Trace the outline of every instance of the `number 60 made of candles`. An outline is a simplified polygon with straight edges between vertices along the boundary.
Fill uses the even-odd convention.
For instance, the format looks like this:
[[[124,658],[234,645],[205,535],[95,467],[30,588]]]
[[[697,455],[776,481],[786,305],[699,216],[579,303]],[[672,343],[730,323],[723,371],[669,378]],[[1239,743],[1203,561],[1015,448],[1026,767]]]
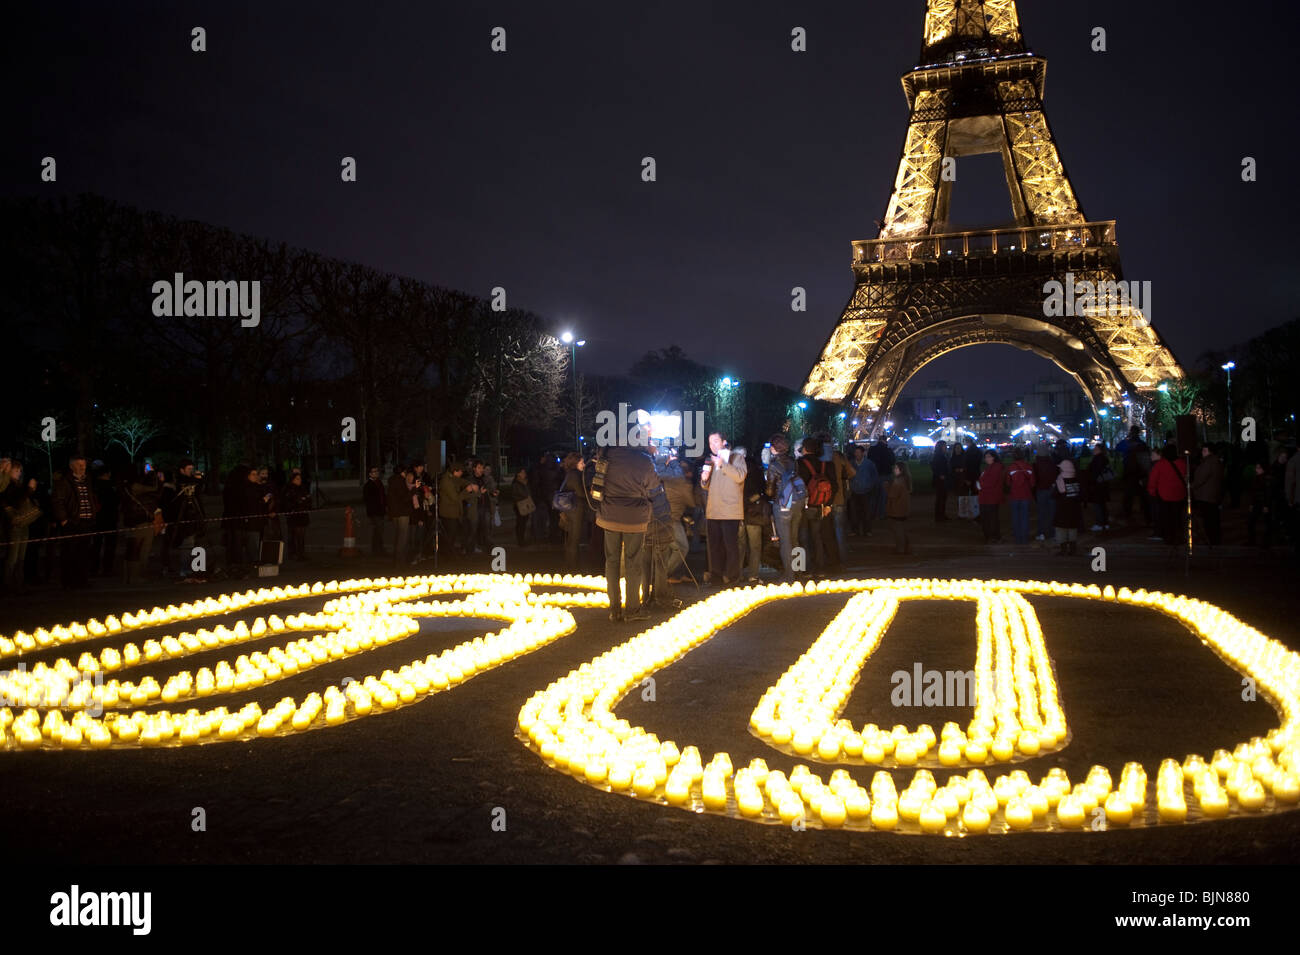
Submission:
[[[1174,823],[1285,809],[1300,801],[1300,739],[1295,722],[1300,693],[1300,658],[1210,603],[1165,594],[1041,582],[913,580],[835,581],[747,588],[714,595],[609,651],[531,697],[519,712],[518,735],[551,765],[599,788],[683,808],[770,823],[951,834]],[[570,607],[607,607],[603,578],[571,575],[443,575],[352,580],[255,590],[0,637],[0,661],[18,657],[0,681],[0,751],[166,747],[277,737],[320,729],[402,708],[559,639],[576,629]],[[1178,619],[1255,685],[1280,714],[1280,726],[1229,751],[1160,763],[1152,806],[1146,770],[1136,762],[1124,766],[1117,786],[1100,765],[1075,785],[1057,768],[1035,783],[1020,769],[988,781],[983,768],[1056,751],[1070,739],[1041,629],[1025,593],[1107,601],[1157,610]],[[787,776],[757,760],[737,770],[724,752],[704,763],[696,747],[666,742],[612,714],[619,699],[642,680],[766,601],[829,593],[850,594],[847,605],[806,652],[761,698],[750,719],[750,731],[778,750],[821,763],[840,764],[825,781],[801,763]],[[976,619],[974,713],[966,729],[950,722],[937,737],[929,727],[857,728],[837,717],[902,600],[959,599],[972,602]],[[253,689],[414,636],[422,616],[502,620],[507,626],[398,668],[262,707],[199,706],[210,698]],[[155,663],[271,639],[276,645],[165,679],[120,677]],[[24,654],[165,628],[175,632],[157,637],[25,667]],[[324,599],[320,611],[270,615],[205,629],[196,622],[313,596]],[[878,767],[868,788],[857,783],[845,765]],[[912,780],[900,794],[888,768],[912,768]],[[938,787],[931,768],[965,769]]]
[[[549,764],[597,788],[694,811],[775,824],[956,835],[1027,830],[1088,830],[1185,822],[1288,809],[1300,801],[1300,740],[1296,720],[1300,699],[1300,656],[1209,603],[1165,594],[1059,583],[963,580],[837,580],[720,592],[607,652],[530,697],[519,713],[518,735]],[[1036,785],[1022,769],[989,780],[982,767],[1051,752],[1067,742],[1069,734],[1040,627],[1025,594],[1071,597],[1149,608],[1175,617],[1243,675],[1251,677],[1282,718],[1276,729],[1209,758],[1165,759],[1158,768],[1153,805],[1146,770],[1136,761],[1124,765],[1117,785],[1105,767],[1093,766],[1086,780],[1072,785],[1064,771],[1054,767]],[[697,747],[665,740],[614,715],[618,701],[651,674],[701,645],[739,617],[767,602],[812,594],[855,593],[814,643],[760,700],[750,719],[750,731],[779,750],[821,762],[917,768],[902,793],[883,767],[865,788],[841,765],[825,781],[802,762],[789,774],[769,769],[763,758],[737,769],[723,752],[704,762]],[[902,600],[965,599],[977,605],[975,716],[965,730],[950,722],[937,740],[929,730],[857,728],[837,717]],[[929,766],[969,767],[938,786]]]

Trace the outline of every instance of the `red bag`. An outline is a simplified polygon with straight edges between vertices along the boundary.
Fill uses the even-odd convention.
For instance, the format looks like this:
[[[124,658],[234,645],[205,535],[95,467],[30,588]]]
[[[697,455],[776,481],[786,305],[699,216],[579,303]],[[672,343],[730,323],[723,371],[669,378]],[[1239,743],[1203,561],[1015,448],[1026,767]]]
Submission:
[[[825,475],[825,462],[816,461],[817,470],[812,474],[807,486],[808,495],[807,502],[809,507],[824,506],[829,506],[833,498],[833,488],[831,483]]]

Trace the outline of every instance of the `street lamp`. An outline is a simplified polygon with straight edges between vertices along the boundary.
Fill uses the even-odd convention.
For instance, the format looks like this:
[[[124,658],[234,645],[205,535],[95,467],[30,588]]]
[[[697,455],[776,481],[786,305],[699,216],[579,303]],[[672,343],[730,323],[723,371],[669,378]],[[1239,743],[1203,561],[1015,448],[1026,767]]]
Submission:
[[[1232,406],[1231,373],[1235,366],[1235,362],[1229,361],[1221,366],[1223,370],[1227,373],[1227,394],[1228,424],[1229,442],[1235,446],[1234,428]]]
[[[734,428],[734,400],[730,393],[734,389],[740,386],[740,380],[728,376],[720,379],[720,385],[722,389],[728,393],[726,398],[729,415],[729,438],[734,442],[736,439]]]
[[[585,345],[585,340],[577,340],[571,331],[565,330],[560,337],[561,342],[569,345],[571,350],[571,365],[573,377],[574,407],[575,450],[581,451],[580,424],[580,400],[576,367],[576,348]]]

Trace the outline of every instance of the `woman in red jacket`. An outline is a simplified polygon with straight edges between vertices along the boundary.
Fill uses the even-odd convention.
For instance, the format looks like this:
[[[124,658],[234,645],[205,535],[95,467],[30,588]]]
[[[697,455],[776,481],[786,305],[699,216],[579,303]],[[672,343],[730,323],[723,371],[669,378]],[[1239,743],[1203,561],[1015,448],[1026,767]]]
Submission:
[[[986,543],[1000,543],[1000,506],[1004,497],[1005,470],[994,451],[987,451],[984,456],[985,469],[978,479],[978,498],[980,513],[980,519]]]
[[[1178,546],[1183,536],[1183,521],[1185,514],[1186,487],[1185,483],[1186,463],[1179,456],[1176,445],[1169,443],[1159,453],[1159,460],[1154,462],[1148,478],[1148,493],[1151,498],[1159,502],[1157,520],[1162,539],[1171,546]]]

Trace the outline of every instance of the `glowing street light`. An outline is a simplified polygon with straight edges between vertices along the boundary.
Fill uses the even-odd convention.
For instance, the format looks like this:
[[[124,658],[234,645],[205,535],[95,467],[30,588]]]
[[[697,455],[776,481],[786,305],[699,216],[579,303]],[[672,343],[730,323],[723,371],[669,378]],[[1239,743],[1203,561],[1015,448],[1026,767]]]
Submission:
[[[580,400],[576,367],[576,348],[585,345],[585,340],[575,340],[575,334],[570,330],[566,330],[560,334],[560,341],[570,346],[571,354],[571,365],[573,377],[574,401],[574,425],[575,439],[574,446],[575,450],[581,450],[580,424]]]
[[[1228,425],[1229,439],[1235,446],[1232,404],[1231,377],[1232,370],[1236,367],[1234,361],[1225,362],[1221,367],[1227,374],[1227,393]]]

